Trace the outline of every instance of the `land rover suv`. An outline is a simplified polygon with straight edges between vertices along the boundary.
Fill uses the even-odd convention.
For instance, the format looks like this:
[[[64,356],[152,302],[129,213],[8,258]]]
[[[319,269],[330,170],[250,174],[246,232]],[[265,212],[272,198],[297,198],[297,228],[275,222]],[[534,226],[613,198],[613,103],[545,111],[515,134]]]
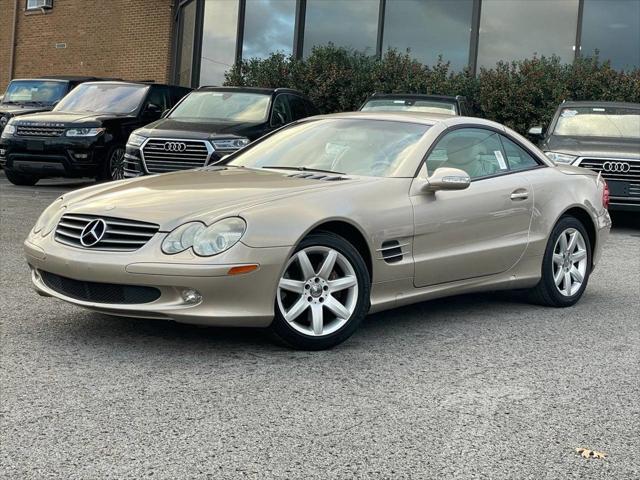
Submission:
[[[79,84],[88,81],[100,80],[99,78],[91,77],[65,76],[54,76],[53,77],[26,79],[15,79],[10,82],[0,100],[0,133],[12,117],[28,114],[52,110],[57,103],[68,93]]]
[[[0,137],[0,164],[4,167],[7,178],[16,185],[34,185],[39,179],[49,177],[95,177],[102,180],[124,179],[124,157],[126,141],[132,131],[159,118],[164,110],[172,108],[190,89],[154,83],[111,81],[82,83],[71,92],[50,112],[27,115],[9,120]]]
[[[276,89],[235,87],[201,87],[183,98],[174,108],[164,114],[163,118],[133,132],[126,146],[125,165],[125,177],[132,177],[195,168],[215,163],[263,135],[299,119],[318,113],[316,107],[298,91],[280,88]]]
[[[540,126],[529,129],[529,136],[540,138],[540,146],[547,156],[557,163],[571,164],[600,172],[607,182],[610,193],[610,210],[640,211],[640,104],[617,102],[574,101],[562,103],[556,112],[547,131]]]

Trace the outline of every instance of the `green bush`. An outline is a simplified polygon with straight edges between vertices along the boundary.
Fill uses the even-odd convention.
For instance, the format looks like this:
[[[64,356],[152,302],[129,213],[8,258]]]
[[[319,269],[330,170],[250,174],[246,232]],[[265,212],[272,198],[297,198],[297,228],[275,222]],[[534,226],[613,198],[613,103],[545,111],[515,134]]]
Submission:
[[[303,92],[325,113],[356,110],[372,92],[404,92],[466,96],[478,116],[494,120],[507,125],[522,133],[532,125],[548,124],[557,106],[564,100],[614,100],[640,103],[640,69],[623,72],[612,69],[608,62],[600,62],[596,53],[593,57],[577,59],[573,64],[561,64],[559,57],[539,57],[513,62],[500,62],[493,69],[481,68],[475,77],[467,70],[460,72],[452,71],[449,63],[440,58],[434,66],[424,65],[412,58],[409,52],[387,51],[381,59],[329,44],[321,47],[315,47],[306,59],[300,60],[277,52],[264,59],[250,59],[236,65],[226,73],[225,85],[293,88]]]

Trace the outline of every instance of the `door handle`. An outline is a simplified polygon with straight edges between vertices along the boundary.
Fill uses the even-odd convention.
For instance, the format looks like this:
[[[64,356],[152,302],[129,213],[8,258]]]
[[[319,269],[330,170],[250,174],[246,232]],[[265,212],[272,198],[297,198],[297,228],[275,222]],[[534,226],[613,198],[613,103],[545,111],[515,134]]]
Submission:
[[[518,200],[525,200],[529,197],[529,192],[526,190],[515,190],[510,196],[511,200],[517,201]]]

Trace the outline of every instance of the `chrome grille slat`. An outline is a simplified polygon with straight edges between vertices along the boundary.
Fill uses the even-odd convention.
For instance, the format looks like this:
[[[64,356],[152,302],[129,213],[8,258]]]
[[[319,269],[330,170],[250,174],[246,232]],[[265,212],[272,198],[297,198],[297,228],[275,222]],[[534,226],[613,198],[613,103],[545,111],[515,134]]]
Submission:
[[[159,230],[159,225],[132,220],[94,215],[74,214],[65,214],[58,223],[55,233],[55,240],[63,244],[75,247],[94,250],[117,251],[123,252],[137,250],[146,244]],[[82,233],[86,226],[98,218],[105,222],[106,228],[101,238],[96,244],[89,247],[84,246],[81,241]]]
[[[166,139],[148,139],[141,149],[142,160],[146,169],[149,173],[161,173],[178,170],[183,170],[206,166],[213,148],[203,140]],[[184,145],[184,151],[165,150],[165,144],[175,144]]]

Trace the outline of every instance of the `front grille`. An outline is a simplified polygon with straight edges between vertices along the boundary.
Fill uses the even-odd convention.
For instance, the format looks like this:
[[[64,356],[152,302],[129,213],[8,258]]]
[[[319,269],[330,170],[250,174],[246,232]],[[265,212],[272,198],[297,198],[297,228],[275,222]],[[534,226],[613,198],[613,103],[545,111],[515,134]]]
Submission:
[[[141,304],[153,302],[159,298],[161,294],[157,288],[150,287],[81,281],[42,271],[38,271],[43,281],[48,287],[57,292],[68,297],[84,301],[109,304]]]
[[[622,159],[586,158],[585,158],[580,161],[579,166],[585,168],[593,170],[602,173],[603,178],[613,180],[640,182],[640,160]]]
[[[22,126],[18,125],[15,133],[19,136],[49,137],[58,137],[62,135],[64,131],[64,128],[60,127],[34,126]]]
[[[209,150],[205,141],[194,140],[164,139],[149,139],[142,149],[142,157],[148,173],[163,173],[172,171],[192,169],[202,167],[206,165],[209,157]]]
[[[71,246],[95,250],[112,251],[134,251],[146,244],[155,234],[159,229],[158,225],[150,223],[117,218],[78,214],[65,214],[58,223],[55,234],[56,241]],[[95,245],[87,246],[81,242],[83,231],[88,224],[97,219],[104,220],[106,228],[102,237]],[[93,238],[89,238],[85,243],[92,243]]]

